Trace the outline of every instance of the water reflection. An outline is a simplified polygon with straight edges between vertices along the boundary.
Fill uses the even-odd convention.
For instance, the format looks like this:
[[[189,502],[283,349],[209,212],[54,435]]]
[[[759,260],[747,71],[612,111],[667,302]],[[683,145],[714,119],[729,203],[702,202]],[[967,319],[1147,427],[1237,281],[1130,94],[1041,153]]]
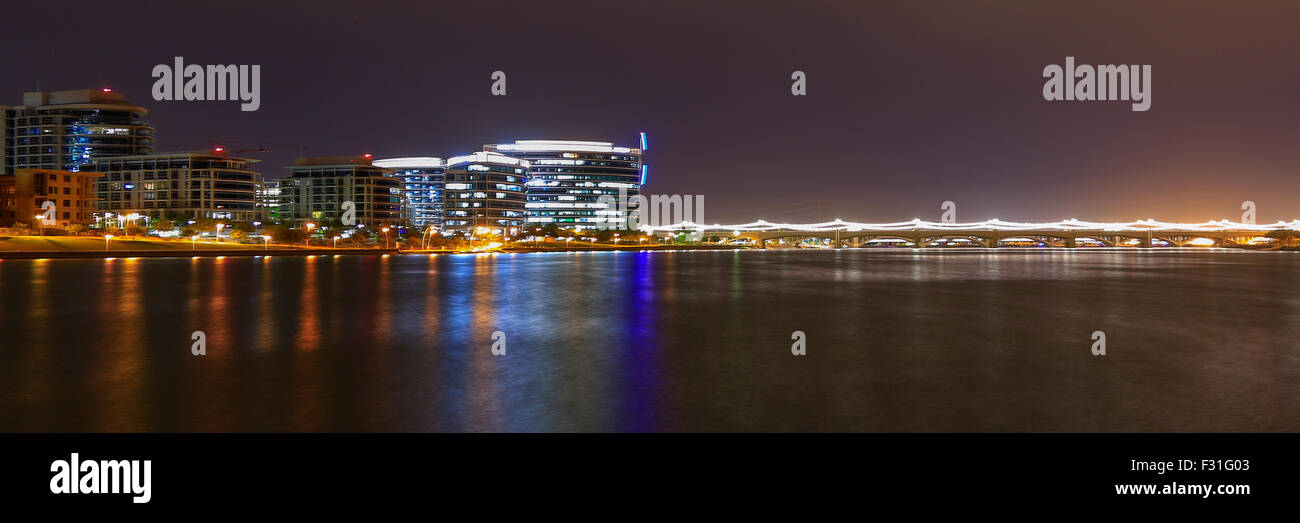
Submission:
[[[1296,256],[1285,253],[927,253],[730,251],[689,253],[549,253],[545,254],[3,261],[0,276],[0,431],[614,431],[863,430],[899,431],[1098,430],[1300,430],[1300,281]],[[1107,332],[1110,353],[1102,360],[1088,354],[1093,329]],[[790,356],[791,332],[806,332],[809,356]],[[191,332],[207,333],[207,356],[190,356]],[[506,356],[490,353],[497,331],[505,335]]]

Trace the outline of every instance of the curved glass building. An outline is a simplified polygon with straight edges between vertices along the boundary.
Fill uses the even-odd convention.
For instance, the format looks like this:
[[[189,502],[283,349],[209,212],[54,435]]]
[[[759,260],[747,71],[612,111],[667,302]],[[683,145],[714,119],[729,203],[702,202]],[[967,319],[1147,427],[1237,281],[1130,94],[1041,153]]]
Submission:
[[[527,191],[526,218],[528,223],[556,223],[562,226],[576,226],[584,228],[597,228],[612,222],[617,227],[626,220],[626,212],[599,202],[600,196],[620,197],[620,188],[626,198],[639,194],[643,176],[642,149],[616,146],[609,142],[557,140],[520,140],[513,143],[485,145],[484,150],[525,160],[530,163]]]
[[[430,157],[409,157],[375,160],[372,165],[392,170],[393,176],[401,180],[404,190],[403,215],[409,224],[419,228],[430,226],[441,229],[443,222],[444,207],[443,196],[446,166],[442,158]]]
[[[482,227],[499,234],[521,226],[525,219],[525,185],[528,180],[529,161],[489,152],[476,152],[468,155],[449,158],[445,167],[444,204],[443,230],[472,231]]]
[[[22,168],[56,169],[77,172],[98,158],[149,154],[154,150],[154,129],[144,120],[148,110],[126,101],[123,96],[108,89],[24,93],[22,106],[4,108],[3,148],[0,152],[2,167],[6,173]]]

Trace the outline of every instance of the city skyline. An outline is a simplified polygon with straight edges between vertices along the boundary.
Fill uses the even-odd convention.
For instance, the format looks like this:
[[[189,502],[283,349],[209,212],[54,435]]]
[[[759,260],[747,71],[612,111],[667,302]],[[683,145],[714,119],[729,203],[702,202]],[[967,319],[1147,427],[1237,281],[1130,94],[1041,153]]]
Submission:
[[[942,12],[910,7],[745,5],[630,7],[587,3],[506,6],[514,17],[494,18],[466,5],[363,10],[324,2],[307,12],[283,6],[258,6],[267,16],[249,18],[247,5],[215,6],[206,13],[210,26],[174,27],[162,21],[164,4],[143,3],[131,8],[80,7],[108,27],[130,20],[152,27],[160,46],[121,49],[75,68],[61,66],[85,44],[77,39],[45,41],[1,58],[7,70],[26,73],[5,84],[0,99],[12,104],[25,92],[107,86],[150,110],[149,121],[159,130],[158,151],[205,149],[211,141],[233,148],[269,147],[261,166],[287,166],[293,157],[371,153],[376,157],[441,156],[517,139],[558,137],[631,142],[644,130],[654,142],[654,172],[646,193],[706,195],[709,222],[742,223],[758,218],[810,222],[837,218],[878,221],[937,216],[941,201],[957,201],[964,217],[1034,221],[1074,216],[1117,221],[1151,218],[1188,223],[1236,217],[1241,201],[1256,201],[1260,222],[1296,219],[1300,200],[1290,188],[1299,158],[1293,147],[1298,110],[1289,100],[1299,69],[1285,54],[1300,41],[1286,22],[1299,8],[1281,3],[1229,8],[1194,3],[1175,10],[1112,3],[1082,12],[1063,7],[946,5]],[[149,69],[178,55],[193,63],[261,64],[264,95],[259,111],[241,113],[237,103],[153,101]],[[1131,112],[1127,104],[1050,102],[1041,97],[1043,66],[1063,63],[1070,56],[1082,63],[1152,64],[1154,94],[1148,111]],[[510,78],[508,96],[491,96],[492,72],[501,70]],[[53,6],[16,6],[17,18],[53,16]],[[790,96],[790,74],[806,71],[808,96]],[[33,27],[15,26],[16,42],[34,42]],[[260,36],[256,39],[226,38],[231,25]],[[466,41],[473,59],[444,41]],[[353,74],[370,75],[375,81],[337,81]]]

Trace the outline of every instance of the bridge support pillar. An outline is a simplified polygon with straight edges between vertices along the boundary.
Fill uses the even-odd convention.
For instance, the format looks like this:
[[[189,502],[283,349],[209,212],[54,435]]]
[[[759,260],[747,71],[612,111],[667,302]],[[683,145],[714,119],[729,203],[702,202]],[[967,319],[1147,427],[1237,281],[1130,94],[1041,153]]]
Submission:
[[[1077,246],[1075,237],[1066,237],[1064,240],[1064,246],[1067,248],[1074,248]]]

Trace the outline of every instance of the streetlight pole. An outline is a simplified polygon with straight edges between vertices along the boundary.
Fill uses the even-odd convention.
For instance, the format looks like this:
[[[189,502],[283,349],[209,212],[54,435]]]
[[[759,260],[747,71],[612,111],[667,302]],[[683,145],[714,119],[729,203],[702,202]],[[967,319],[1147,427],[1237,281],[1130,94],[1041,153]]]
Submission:
[[[110,250],[110,242],[111,240],[114,236],[111,234],[106,234],[105,237],[106,246],[105,248],[106,252]]]
[[[199,236],[199,235],[195,234],[197,235],[192,235],[191,240],[192,238],[192,250],[195,251],[197,250],[196,243]]]
[[[388,233],[390,229],[388,228],[390,227],[383,227],[382,230],[385,236],[385,249],[389,249],[389,238]]]

